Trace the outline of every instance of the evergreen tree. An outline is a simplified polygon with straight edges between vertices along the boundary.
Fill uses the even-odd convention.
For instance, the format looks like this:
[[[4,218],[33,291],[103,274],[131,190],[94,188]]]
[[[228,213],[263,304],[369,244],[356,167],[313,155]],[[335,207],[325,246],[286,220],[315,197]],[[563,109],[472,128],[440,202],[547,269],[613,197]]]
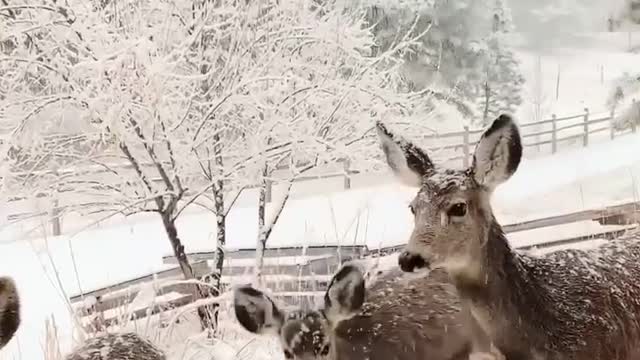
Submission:
[[[404,76],[419,90],[426,88],[439,89],[453,101],[460,112],[466,117],[474,117],[473,104],[477,96],[477,86],[484,81],[484,59],[486,52],[484,41],[491,31],[490,19],[491,10],[486,1],[468,0],[389,0],[385,1],[373,0],[362,0],[364,6],[368,9],[367,18],[372,27],[378,43],[378,51],[385,51],[401,40],[402,34],[413,28],[413,35],[417,35],[428,30],[417,44],[412,47],[412,51],[405,53]]]
[[[505,0],[495,0],[492,19],[492,30],[486,41],[486,52],[484,60],[484,78],[476,87],[478,110],[482,124],[487,124],[502,112],[514,112],[522,102],[521,92],[525,80],[520,71],[518,62],[513,53],[509,48],[507,35],[513,30],[511,15]]]

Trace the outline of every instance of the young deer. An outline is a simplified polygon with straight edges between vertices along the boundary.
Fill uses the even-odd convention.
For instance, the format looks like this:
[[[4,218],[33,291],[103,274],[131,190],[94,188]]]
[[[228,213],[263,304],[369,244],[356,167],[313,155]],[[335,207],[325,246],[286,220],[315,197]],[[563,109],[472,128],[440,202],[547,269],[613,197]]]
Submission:
[[[429,278],[409,280],[409,286],[396,280],[402,273],[398,270],[380,279],[372,288],[367,290],[368,298],[365,303],[365,282],[363,272],[356,265],[347,263],[333,276],[324,298],[325,306],[320,310],[287,312],[280,307],[266,294],[249,286],[240,287],[235,290],[234,305],[237,319],[244,328],[252,333],[275,336],[279,338],[286,359],[379,360],[468,360],[470,347],[459,309],[459,302],[452,285],[448,284],[446,273],[442,272]]]
[[[108,334],[89,339],[78,348],[64,358],[66,360],[166,360],[165,354],[150,342],[133,333],[120,333],[116,334]]]
[[[495,188],[515,172],[521,160],[522,147],[518,128],[509,116],[501,115],[482,136],[475,150],[471,167],[461,171],[443,169],[435,165],[423,150],[392,133],[380,122],[377,127],[386,159],[390,167],[403,182],[420,188],[409,207],[415,218],[415,225],[407,246],[399,258],[399,265],[403,271],[410,272],[417,268],[445,268],[456,287],[465,307],[469,309],[479,328],[510,359],[549,359],[631,360],[640,358],[640,246],[637,238],[620,239],[590,251],[572,250],[557,251],[540,257],[529,256],[512,251],[501,227],[494,217],[490,203],[490,197]]]
[[[17,330],[20,324],[20,307],[19,296],[14,282],[11,278],[5,277],[0,277],[0,349],[2,349],[11,339]]]

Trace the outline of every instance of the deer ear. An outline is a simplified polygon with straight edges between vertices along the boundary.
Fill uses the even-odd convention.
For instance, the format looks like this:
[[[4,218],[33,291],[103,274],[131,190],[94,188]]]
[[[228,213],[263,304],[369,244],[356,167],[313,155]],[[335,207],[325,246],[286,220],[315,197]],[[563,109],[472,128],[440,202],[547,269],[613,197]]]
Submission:
[[[329,285],[324,298],[325,306],[325,315],[334,328],[341,321],[351,318],[359,312],[364,302],[365,296],[365,287],[364,272],[360,266],[353,262],[345,263],[333,277]]]
[[[284,322],[284,314],[270,297],[261,291],[249,286],[242,286],[235,289],[234,294],[234,308],[236,317],[241,325],[247,330],[253,333],[263,335],[277,335]]]
[[[510,178],[517,169],[520,163],[522,155],[522,147],[520,135],[517,126],[509,115],[502,114],[496,119],[488,130],[482,135],[473,155],[472,173],[475,181],[480,185],[487,188],[491,191],[499,185]]]
[[[4,347],[12,338],[20,325],[20,299],[14,282],[11,278],[5,277],[0,277],[0,349]]]
[[[419,187],[422,183],[422,178],[433,172],[434,166],[427,154],[423,150],[399,136],[390,132],[384,124],[377,122],[376,125],[377,132],[381,142],[381,146],[389,166],[395,174],[405,185]]]

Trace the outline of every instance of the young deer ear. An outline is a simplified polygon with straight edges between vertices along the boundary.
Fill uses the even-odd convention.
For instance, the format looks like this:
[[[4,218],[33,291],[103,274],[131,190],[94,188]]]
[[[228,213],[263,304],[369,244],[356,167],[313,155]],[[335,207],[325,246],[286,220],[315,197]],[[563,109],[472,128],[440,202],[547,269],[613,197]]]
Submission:
[[[365,287],[364,272],[358,264],[352,262],[350,263],[345,263],[333,277],[329,285],[324,298],[325,315],[333,327],[337,326],[339,322],[352,317],[360,311],[365,299]]]
[[[14,282],[11,278],[5,277],[0,277],[0,349],[4,347],[11,339],[17,330],[20,324],[20,299]]]
[[[284,322],[284,314],[270,297],[261,291],[249,286],[242,286],[234,289],[234,308],[236,317],[241,325],[247,330],[253,333],[263,335],[277,335]]]
[[[496,119],[488,130],[482,135],[473,155],[472,173],[475,180],[478,184],[492,191],[499,185],[511,177],[518,167],[522,156],[522,147],[520,135],[517,126],[509,115],[502,114]]]
[[[381,146],[389,166],[398,178],[406,185],[416,187],[421,186],[423,177],[427,176],[434,171],[434,165],[426,153],[417,146],[394,134],[389,131],[383,123],[377,121],[376,126],[377,132],[381,142]]]

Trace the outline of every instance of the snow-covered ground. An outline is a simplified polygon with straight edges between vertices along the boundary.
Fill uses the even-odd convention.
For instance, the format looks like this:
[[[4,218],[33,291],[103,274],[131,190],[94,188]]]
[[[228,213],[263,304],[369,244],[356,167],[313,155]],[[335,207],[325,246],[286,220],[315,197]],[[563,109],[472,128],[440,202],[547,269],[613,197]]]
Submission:
[[[167,268],[162,262],[162,256],[171,252],[158,218],[130,218],[128,223],[83,232],[76,235],[0,245],[0,274],[14,276],[24,300],[23,309],[24,322],[16,338],[3,352],[0,359],[41,359],[41,344],[44,338],[44,320],[53,313],[64,350],[69,346],[72,321],[69,312],[68,295],[88,290]],[[635,199],[640,188],[636,179],[640,174],[640,134],[630,134],[607,143],[595,144],[588,148],[578,148],[547,157],[524,160],[519,171],[510,181],[497,190],[493,202],[499,221],[506,223],[605,204],[614,201]],[[272,235],[270,246],[301,244],[366,244],[371,247],[404,243],[409,235],[411,220],[406,207],[415,191],[395,183],[390,174],[385,174],[386,184],[319,196],[295,199],[288,204]],[[209,213],[190,213],[178,222],[180,234],[188,251],[205,251],[214,248],[215,221]],[[229,248],[252,247],[256,238],[255,207],[239,207],[231,212],[228,225]],[[540,241],[541,233],[533,231],[529,236],[520,232],[514,240],[518,245]],[[596,229],[597,225],[577,223],[578,228]],[[566,235],[575,233],[575,229],[563,231]]]
[[[637,74],[640,54],[629,52],[630,47],[640,45],[640,33],[612,32],[598,32],[596,33],[580,33],[582,42],[564,43],[560,46],[534,50],[526,44],[517,47],[516,55],[521,62],[521,69],[526,79],[523,96],[524,100],[517,113],[522,122],[534,122],[534,104],[539,101],[542,118],[549,119],[554,112],[559,117],[572,115],[582,112],[584,108],[589,108],[591,113],[608,113],[606,103],[615,88],[614,84],[624,73]],[[640,99],[640,94],[625,94],[626,97]],[[536,67],[539,58],[541,68]],[[536,87],[539,75],[539,88]]]

